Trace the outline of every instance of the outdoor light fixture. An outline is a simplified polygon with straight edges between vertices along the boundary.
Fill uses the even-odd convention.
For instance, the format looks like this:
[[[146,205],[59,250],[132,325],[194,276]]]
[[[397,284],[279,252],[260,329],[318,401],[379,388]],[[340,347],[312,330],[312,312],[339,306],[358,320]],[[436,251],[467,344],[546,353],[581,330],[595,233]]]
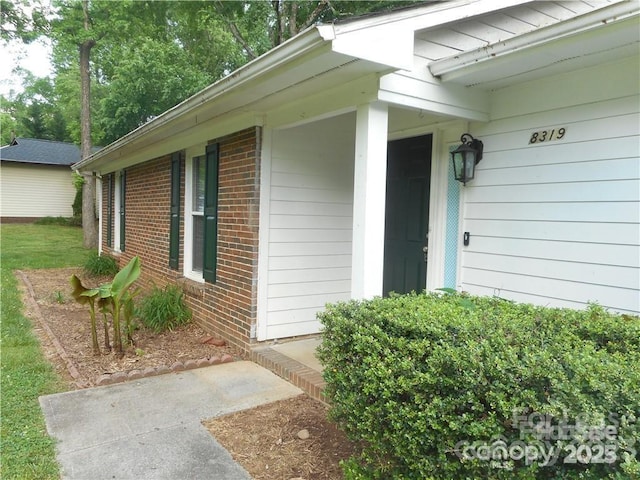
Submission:
[[[474,178],[476,165],[482,159],[483,145],[482,141],[476,139],[468,133],[464,133],[460,139],[462,143],[458,148],[451,152],[451,156],[454,169],[455,179],[465,184]]]

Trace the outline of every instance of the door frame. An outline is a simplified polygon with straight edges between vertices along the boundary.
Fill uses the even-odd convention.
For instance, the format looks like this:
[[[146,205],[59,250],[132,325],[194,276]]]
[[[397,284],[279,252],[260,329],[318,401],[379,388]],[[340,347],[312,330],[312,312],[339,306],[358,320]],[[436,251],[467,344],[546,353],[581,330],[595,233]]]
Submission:
[[[393,160],[402,162],[403,155],[397,155],[391,156],[389,147],[393,142],[406,141],[412,141],[415,143],[419,139],[430,137],[431,148],[429,152],[428,175],[426,181],[428,182],[429,196],[428,201],[430,206],[431,196],[431,169],[433,162],[434,146],[433,148],[434,137],[433,133],[426,133],[417,135],[405,136],[394,138],[389,137],[387,141],[387,166],[386,170],[387,184],[387,195],[385,203],[385,218],[388,219],[390,214],[393,216],[398,213],[398,206],[401,210],[403,206],[391,205],[389,197],[389,188],[390,166]],[[387,262],[388,246],[387,244],[389,232],[387,231],[388,223],[385,221],[384,245],[383,297],[389,293],[385,287],[389,273],[387,270]],[[421,226],[428,233],[430,228],[429,221],[429,217],[430,211],[426,211],[426,218],[420,218]],[[427,261],[424,267],[425,274],[421,281],[425,284],[415,291],[421,292],[426,288],[426,279],[429,266]],[[420,249],[426,245],[424,236],[421,233]],[[403,291],[391,290],[397,293],[403,293]],[[422,249],[419,256],[423,256]],[[410,290],[414,290],[410,286]]]
[[[414,137],[431,134],[432,141],[431,169],[428,229],[429,237],[429,247],[427,257],[426,290],[431,291],[444,287],[445,273],[445,257],[448,179],[449,167],[449,156],[450,146],[459,145],[460,132],[467,131],[469,123],[462,121],[454,121],[438,125],[434,128],[413,129],[409,132],[389,132],[388,141]],[[460,190],[458,232],[462,231],[464,196],[464,189]],[[460,285],[461,263],[461,243],[458,239],[458,250],[456,271],[457,285]]]

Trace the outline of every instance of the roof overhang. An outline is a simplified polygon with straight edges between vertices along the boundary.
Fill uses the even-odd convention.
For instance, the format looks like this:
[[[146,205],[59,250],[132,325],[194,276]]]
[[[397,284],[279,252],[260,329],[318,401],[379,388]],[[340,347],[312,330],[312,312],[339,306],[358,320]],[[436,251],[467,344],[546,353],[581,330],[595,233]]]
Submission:
[[[640,5],[637,1],[618,3],[569,20],[475,50],[465,52],[431,62],[428,67],[432,74],[445,82],[450,82],[470,87],[499,88],[510,84],[534,79],[571,69],[586,67],[638,54],[640,46]]]
[[[253,125],[259,125],[261,116],[286,102],[297,99],[373,74],[380,76],[398,69],[412,69],[414,33],[417,26],[436,25],[519,4],[523,0],[495,0],[491,2],[476,0],[457,0],[452,2],[435,2],[405,10],[367,18],[327,25],[314,26],[256,59],[92,155],[73,165],[74,169],[108,172],[181,149],[185,146],[207,141]]]
[[[353,41],[337,40],[333,25],[322,25],[311,28],[256,59],[92,155],[72,166],[77,170],[90,170],[108,172],[127,165],[159,156],[175,151],[176,145],[166,140],[182,133],[189,136],[189,141],[193,144],[219,137],[260,122],[257,117],[273,108],[281,105],[283,101],[299,98],[371,74],[385,73],[398,68],[398,54],[394,57],[386,51],[378,50],[379,54],[369,56],[365,59],[358,57],[358,52],[349,46]],[[413,36],[401,35],[388,42],[398,48],[398,42],[402,43],[402,50],[412,51]],[[181,144],[183,149],[185,143],[184,137]],[[357,44],[362,39],[355,39]]]

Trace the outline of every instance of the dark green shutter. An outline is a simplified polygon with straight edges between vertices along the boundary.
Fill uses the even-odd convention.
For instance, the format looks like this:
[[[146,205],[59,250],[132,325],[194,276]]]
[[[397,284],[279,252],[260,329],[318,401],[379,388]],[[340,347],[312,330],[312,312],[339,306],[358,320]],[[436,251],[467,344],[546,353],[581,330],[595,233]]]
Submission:
[[[114,174],[110,174],[107,178],[107,242],[107,246],[113,247],[113,188]]]
[[[207,146],[206,153],[205,188],[204,223],[204,244],[203,267],[203,276],[206,281],[215,282],[216,278],[217,256],[217,224],[218,220],[217,216],[218,202],[218,169],[219,159],[218,144],[212,144]]]
[[[179,256],[180,216],[180,192],[181,182],[180,173],[181,173],[180,152],[172,153],[171,166],[171,193],[170,216],[169,260],[169,268],[178,269],[179,263]]]
[[[120,219],[120,251],[123,252],[125,251],[125,209],[126,187],[126,172],[123,170],[120,175],[120,209],[119,213]]]

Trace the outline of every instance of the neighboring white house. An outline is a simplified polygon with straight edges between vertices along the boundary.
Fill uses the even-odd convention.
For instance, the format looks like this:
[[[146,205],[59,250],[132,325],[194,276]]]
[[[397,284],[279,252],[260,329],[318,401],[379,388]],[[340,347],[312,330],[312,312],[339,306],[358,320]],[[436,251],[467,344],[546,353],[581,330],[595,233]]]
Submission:
[[[80,163],[77,167],[113,178],[115,203],[143,211],[157,205],[141,195],[141,175],[160,175],[168,183],[171,153],[188,178],[175,189],[188,228],[181,227],[175,274],[203,287],[190,298],[200,317],[226,337],[245,335],[248,342],[316,333],[321,329],[315,315],[326,303],[406,291],[445,287],[539,304],[583,308],[591,301],[620,312],[640,313],[640,3],[635,1],[572,1],[462,0],[432,3],[309,29]],[[246,202],[258,212],[259,236],[255,243],[242,244],[252,231],[250,223],[227,224],[243,233],[234,240],[246,251],[257,251],[256,271],[251,270],[251,257],[241,271],[250,287],[235,299],[234,282],[206,281],[183,258],[191,259],[195,239],[189,226],[198,217],[191,209],[193,168],[218,141],[250,127],[258,132],[255,174],[259,200]],[[464,185],[454,180],[449,152],[458,147],[465,132],[484,142],[484,154],[473,179]],[[220,297],[246,302],[242,321],[218,317]],[[151,264],[149,274],[172,279],[173,272]],[[136,183],[130,197],[118,183],[125,175]],[[140,251],[152,260],[170,255],[162,250]],[[166,247],[158,238],[145,241],[144,248]],[[117,230],[126,215],[123,208],[112,219]],[[135,219],[127,220],[126,228],[135,233]],[[220,198],[233,190],[226,182]],[[225,269],[231,260],[218,254]],[[127,256],[140,253],[128,245]]]
[[[48,216],[72,217],[72,206],[76,191],[72,182],[72,171],[70,166],[80,160],[80,149],[75,145],[61,142],[24,138],[16,138],[11,144],[0,148],[0,215],[2,222],[21,221],[29,221]]]

